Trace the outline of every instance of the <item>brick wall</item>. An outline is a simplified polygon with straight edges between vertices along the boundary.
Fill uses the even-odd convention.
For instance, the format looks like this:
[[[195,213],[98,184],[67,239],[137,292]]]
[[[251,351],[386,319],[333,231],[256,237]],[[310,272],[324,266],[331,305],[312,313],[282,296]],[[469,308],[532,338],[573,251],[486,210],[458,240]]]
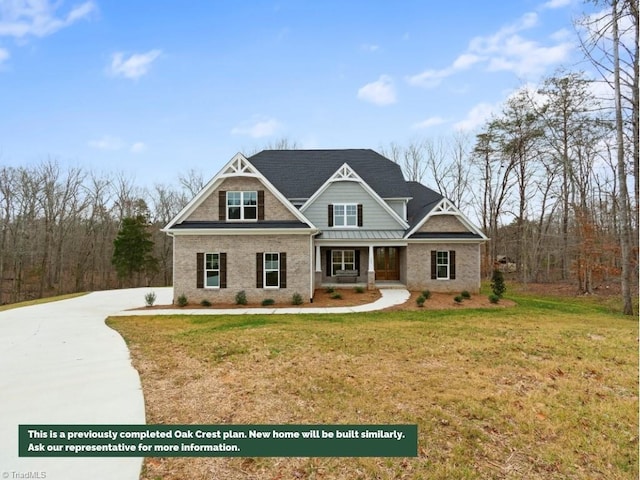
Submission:
[[[467,289],[470,293],[478,293],[480,286],[480,244],[475,243],[471,244],[423,243],[412,243],[407,246],[407,287],[411,290],[419,290],[428,289],[435,292],[460,292]],[[431,280],[431,250],[454,250],[456,254],[456,280]]]
[[[454,215],[434,215],[425,222],[419,230],[421,232],[465,232],[469,231]]]
[[[215,221],[219,220],[219,212],[218,208],[219,202],[218,191],[254,191],[263,190],[265,194],[265,220],[269,221],[278,220],[284,221],[289,220],[297,220],[295,216],[256,178],[250,177],[235,177],[225,179],[222,184],[205,199],[186,220],[192,221]]]
[[[204,299],[213,302],[233,302],[238,291],[245,290],[249,302],[259,304],[264,298],[271,298],[282,304],[290,304],[293,293],[299,293],[305,302],[309,302],[310,290],[310,240],[308,235],[204,235],[186,236],[176,235],[174,246],[175,269],[174,274],[174,300],[182,294],[186,295],[190,303],[198,303]],[[287,287],[282,289],[256,288],[256,252],[287,252]],[[197,261],[196,257],[198,252],[209,253],[227,252],[227,288],[222,289],[198,288],[196,275]]]

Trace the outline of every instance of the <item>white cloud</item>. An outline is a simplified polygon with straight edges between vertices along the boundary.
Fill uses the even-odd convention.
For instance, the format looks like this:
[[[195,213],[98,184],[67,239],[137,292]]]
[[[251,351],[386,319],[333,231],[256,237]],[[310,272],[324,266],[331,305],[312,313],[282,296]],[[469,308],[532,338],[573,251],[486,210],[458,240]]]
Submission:
[[[487,119],[499,108],[498,106],[483,102],[476,105],[469,111],[465,119],[454,124],[454,129],[461,131],[470,131],[484,124]]]
[[[361,100],[376,104],[382,106],[392,104],[396,102],[396,95],[394,85],[391,77],[387,75],[381,75],[377,81],[365,85],[358,90],[357,97]]]
[[[546,2],[540,7],[543,9],[555,9],[565,7],[571,5],[573,2],[573,0],[550,0]]]
[[[556,65],[566,60],[575,46],[572,40],[562,32],[555,32],[550,37],[551,45],[544,45],[537,41],[524,38],[521,33],[538,25],[539,15],[534,12],[528,12],[514,22],[503,27],[493,34],[475,37],[470,40],[467,50],[458,56],[451,65],[442,69],[429,69],[415,75],[407,77],[407,82],[412,85],[428,88],[436,87],[446,78],[461,71],[469,69],[478,64],[483,64],[487,71],[510,71],[521,77],[525,77],[542,74],[550,66]]]
[[[147,150],[147,147],[145,143],[139,141],[131,145],[130,150],[133,153],[141,153]]]
[[[8,50],[1,48],[0,49],[0,64],[5,61],[10,57],[10,54]]]
[[[442,118],[437,116],[435,117],[431,117],[424,120],[413,125],[412,124],[412,128],[417,129],[424,129],[429,128],[433,126],[439,125],[445,122],[446,121]]]
[[[276,119],[255,116],[252,120],[241,126],[235,127],[230,132],[235,135],[246,135],[255,138],[261,138],[270,136],[276,133],[281,128],[281,124]]]
[[[88,142],[88,146],[101,150],[118,150],[126,146],[121,138],[108,135],[103,135],[100,139],[96,140],[92,140]]]
[[[29,36],[42,37],[53,34],[59,30],[71,25],[79,20],[86,18],[97,9],[96,4],[91,0],[75,6],[68,13],[61,15],[56,14],[62,2],[52,2],[48,0],[16,0],[12,1],[0,1],[0,36],[9,36],[19,38]]]
[[[378,45],[372,44],[363,44],[361,47],[362,50],[369,52],[373,52],[378,51],[380,47]]]
[[[132,79],[136,79],[148,73],[152,63],[162,54],[161,50],[155,49],[148,52],[140,54],[132,54],[126,59],[124,53],[120,52],[114,53],[112,56],[112,60],[109,71],[112,75]]]

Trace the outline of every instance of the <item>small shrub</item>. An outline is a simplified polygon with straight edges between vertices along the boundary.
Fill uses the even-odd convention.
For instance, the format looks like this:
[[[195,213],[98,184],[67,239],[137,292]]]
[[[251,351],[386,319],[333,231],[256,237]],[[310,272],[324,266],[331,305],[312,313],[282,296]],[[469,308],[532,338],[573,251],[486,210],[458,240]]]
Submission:
[[[261,303],[263,307],[264,306],[267,306],[275,304],[275,300],[270,298],[265,298],[267,299],[263,299]]]
[[[490,285],[494,295],[496,295],[501,298],[506,291],[506,286],[504,282],[504,276],[501,271],[496,269],[493,272]]]
[[[460,295],[456,295],[454,298],[454,301],[459,304],[462,303],[463,299],[464,298]]]
[[[465,290],[463,291],[462,291],[460,295],[464,298],[462,299],[470,299],[471,297],[471,295],[469,291]]]
[[[342,299],[342,295],[340,293],[336,292],[335,292],[331,294],[331,298],[334,299]]]
[[[326,287],[326,293],[331,294],[335,292],[335,289],[334,288],[329,286],[330,287]]]
[[[303,300],[301,295],[298,293],[294,293],[292,297],[292,302],[291,300],[292,305],[301,305],[303,304]]]
[[[246,293],[243,289],[242,291],[237,292],[235,296],[235,301],[236,305],[247,305],[248,301],[247,300]]]
[[[497,304],[499,302],[500,298],[498,295],[494,294],[490,294],[488,297],[489,301],[493,304]]]
[[[423,296],[425,295],[420,295],[416,300],[416,301],[418,307],[423,307],[426,300],[427,299]]]
[[[147,307],[152,307],[154,304],[157,298],[155,292],[150,292],[145,295],[145,303]]]
[[[354,291],[359,294],[361,294],[365,292],[365,291],[364,287],[360,286],[356,286],[355,288],[354,286]]]
[[[177,297],[177,305],[180,307],[184,307],[188,304],[188,300],[185,294],[181,294],[181,295]]]
[[[431,297],[431,293],[430,290],[426,289],[422,291],[422,295],[425,299],[426,300],[430,298]]]
[[[203,299],[200,303],[201,306],[206,307],[211,307],[212,303],[208,300],[207,299]]]

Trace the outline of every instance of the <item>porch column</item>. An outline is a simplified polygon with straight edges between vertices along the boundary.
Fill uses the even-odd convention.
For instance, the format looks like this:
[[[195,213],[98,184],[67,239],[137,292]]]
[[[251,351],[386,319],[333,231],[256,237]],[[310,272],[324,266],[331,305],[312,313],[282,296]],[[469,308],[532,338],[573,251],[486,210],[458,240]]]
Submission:
[[[368,267],[367,278],[367,287],[369,291],[375,289],[375,280],[374,257],[374,249],[373,245],[369,245]]]
[[[321,255],[320,246],[316,244],[315,251],[315,271],[317,272],[321,272],[321,263],[322,265],[321,259]]]

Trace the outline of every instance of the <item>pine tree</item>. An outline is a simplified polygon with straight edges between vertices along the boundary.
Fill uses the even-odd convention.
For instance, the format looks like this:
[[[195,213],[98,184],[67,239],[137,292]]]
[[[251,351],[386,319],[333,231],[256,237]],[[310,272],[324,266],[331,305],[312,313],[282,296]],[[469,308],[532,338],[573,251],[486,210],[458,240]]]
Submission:
[[[114,241],[114,250],[112,262],[120,279],[131,278],[134,274],[138,274],[138,282],[141,272],[150,273],[156,270],[157,261],[152,255],[154,243],[151,239],[151,233],[148,231],[146,219],[142,214],[135,217],[125,217],[122,222],[122,225]]]

